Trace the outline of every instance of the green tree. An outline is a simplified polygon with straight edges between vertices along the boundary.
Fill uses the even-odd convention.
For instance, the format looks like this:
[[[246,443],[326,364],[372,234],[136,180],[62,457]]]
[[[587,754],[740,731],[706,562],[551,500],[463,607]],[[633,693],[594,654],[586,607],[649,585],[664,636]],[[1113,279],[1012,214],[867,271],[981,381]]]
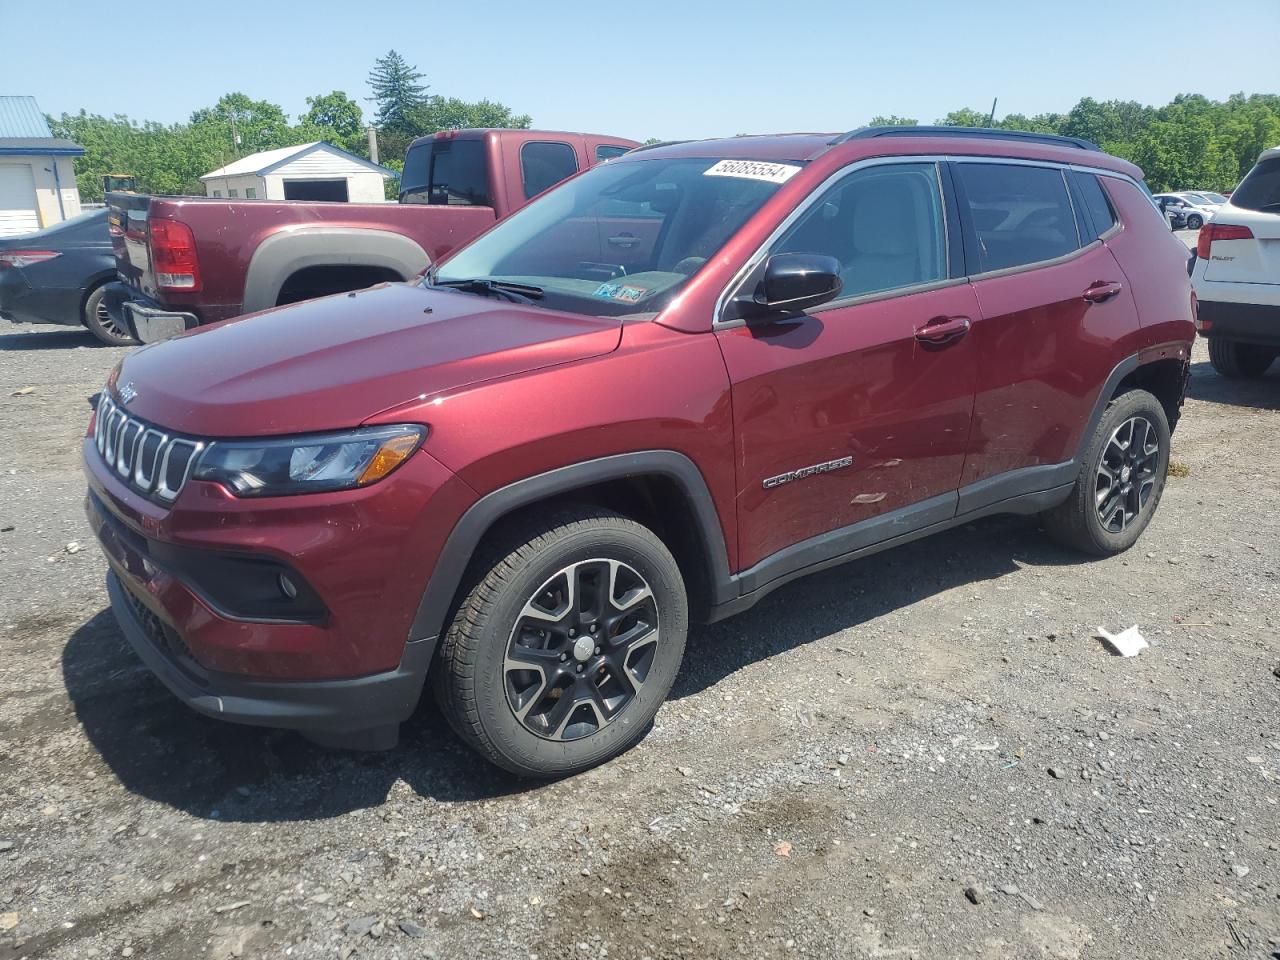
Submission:
[[[896,115],[890,115],[886,116],[874,116],[867,124],[872,127],[883,126],[914,126],[919,124],[916,118],[901,117]]]
[[[351,152],[367,155],[367,141],[361,108],[342,91],[335,90],[327,94],[306,98],[309,109],[301,118],[295,130],[302,143],[311,140],[325,140]]]
[[[1060,134],[1065,117],[1060,114],[1045,113],[1029,117],[1023,114],[1014,113],[1007,115],[996,123],[997,127],[1009,130],[1021,130],[1030,132],[1050,134]]]
[[[427,87],[416,82],[424,77],[393,48],[387,55],[376,60],[368,80],[378,106],[376,123],[379,128],[404,132],[407,128],[409,111],[424,101]]]
[[[213,107],[197,109],[191,116],[191,127],[200,128],[211,137],[224,137],[234,157],[289,145],[293,142],[286,114],[280,106],[263,100],[253,100],[241,92],[232,92],[222,96]]]
[[[951,126],[978,127],[989,127],[988,118],[990,114],[968,108],[963,108],[949,113],[944,117],[937,121],[938,125]]]
[[[483,128],[530,128],[532,121],[528,114],[515,114],[511,107],[485,99],[471,103],[457,98],[434,95],[406,111],[403,124],[399,128],[380,129],[378,134],[380,153],[387,159],[401,159],[413,139],[446,129]]]

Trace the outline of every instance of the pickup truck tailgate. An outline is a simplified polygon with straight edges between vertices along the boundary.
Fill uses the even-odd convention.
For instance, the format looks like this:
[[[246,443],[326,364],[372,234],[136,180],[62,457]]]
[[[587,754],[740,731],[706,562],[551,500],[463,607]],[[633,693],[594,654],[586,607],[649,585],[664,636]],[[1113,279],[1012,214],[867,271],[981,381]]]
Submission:
[[[107,197],[108,209],[108,225],[119,277],[133,289],[153,297],[157,294],[156,280],[150,257],[148,215],[150,198],[146,195],[125,193],[110,193]]]

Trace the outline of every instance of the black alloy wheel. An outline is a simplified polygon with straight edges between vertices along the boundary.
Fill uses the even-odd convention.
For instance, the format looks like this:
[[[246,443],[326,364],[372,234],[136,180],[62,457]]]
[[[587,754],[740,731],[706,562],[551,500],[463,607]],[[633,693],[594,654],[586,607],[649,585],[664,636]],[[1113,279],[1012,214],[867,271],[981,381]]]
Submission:
[[[1160,457],[1159,437],[1154,426],[1144,416],[1134,416],[1125,421],[1114,430],[1104,448],[1097,472],[1095,497],[1099,519],[1104,529],[1112,533],[1122,533],[1141,513],[1149,501],[1156,484]]]
[[[597,505],[571,504],[529,513],[525,518],[502,525],[482,542],[429,676],[437,702],[454,730],[480,754],[504,769],[525,777],[561,777],[595,767],[637,744],[650,728],[679,671],[688,631],[689,603],[681,569],[665,542],[646,525]]]
[[[511,633],[504,666],[506,697],[517,720],[529,731],[550,740],[573,740],[595,734],[615,720],[634,700],[648,678],[660,641],[659,616],[653,592],[644,577],[631,566],[616,559],[594,558],[573,563],[554,574],[526,602]]]

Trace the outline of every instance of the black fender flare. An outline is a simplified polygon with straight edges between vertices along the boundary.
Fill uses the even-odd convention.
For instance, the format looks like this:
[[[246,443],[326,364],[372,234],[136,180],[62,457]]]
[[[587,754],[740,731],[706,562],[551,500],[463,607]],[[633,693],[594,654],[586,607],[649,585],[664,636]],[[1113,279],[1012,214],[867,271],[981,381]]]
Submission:
[[[603,482],[646,476],[659,476],[675,482],[688,500],[707,563],[712,606],[728,601],[736,592],[729,573],[727,551],[718,513],[702,473],[688,456],[673,450],[650,450],[614,455],[573,464],[514,482],[482,497],[463,514],[448,537],[434,567],[412,623],[408,641],[436,641],[446,627],[446,619],[479,542],[498,521],[521,507]]]

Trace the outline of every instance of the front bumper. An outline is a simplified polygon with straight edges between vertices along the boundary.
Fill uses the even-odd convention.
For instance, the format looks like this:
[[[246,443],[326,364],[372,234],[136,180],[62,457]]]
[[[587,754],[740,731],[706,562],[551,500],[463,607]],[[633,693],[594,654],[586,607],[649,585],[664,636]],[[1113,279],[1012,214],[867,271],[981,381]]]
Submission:
[[[378,749],[394,746],[397,726],[411,715],[419,699],[434,647],[431,641],[406,643],[403,660],[397,669],[354,679],[306,682],[277,682],[249,680],[229,674],[199,669],[186,655],[182,642],[137,593],[125,585],[114,559],[106,579],[112,610],[127,640],[145,665],[176,696],[194,710],[209,717],[238,723],[300,730],[320,740],[338,745]]]
[[[1274,305],[1202,300],[1198,301],[1197,326],[1202,337],[1217,338],[1259,345],[1280,347],[1280,306]]]
[[[334,743],[343,732],[391,729],[410,714],[419,697],[437,638],[413,633],[413,617],[447,533],[476,495],[423,450],[382,482],[359,490],[280,498],[236,499],[218,485],[190,480],[172,505],[159,504],[133,489],[103,462],[91,437],[86,437],[82,450],[89,491],[84,502],[88,521],[111,567],[112,604],[126,634],[144,661],[176,695],[200,712],[238,722],[297,728]],[[314,598],[316,603],[264,609],[253,585],[271,587],[282,570],[297,582],[297,599]]]

